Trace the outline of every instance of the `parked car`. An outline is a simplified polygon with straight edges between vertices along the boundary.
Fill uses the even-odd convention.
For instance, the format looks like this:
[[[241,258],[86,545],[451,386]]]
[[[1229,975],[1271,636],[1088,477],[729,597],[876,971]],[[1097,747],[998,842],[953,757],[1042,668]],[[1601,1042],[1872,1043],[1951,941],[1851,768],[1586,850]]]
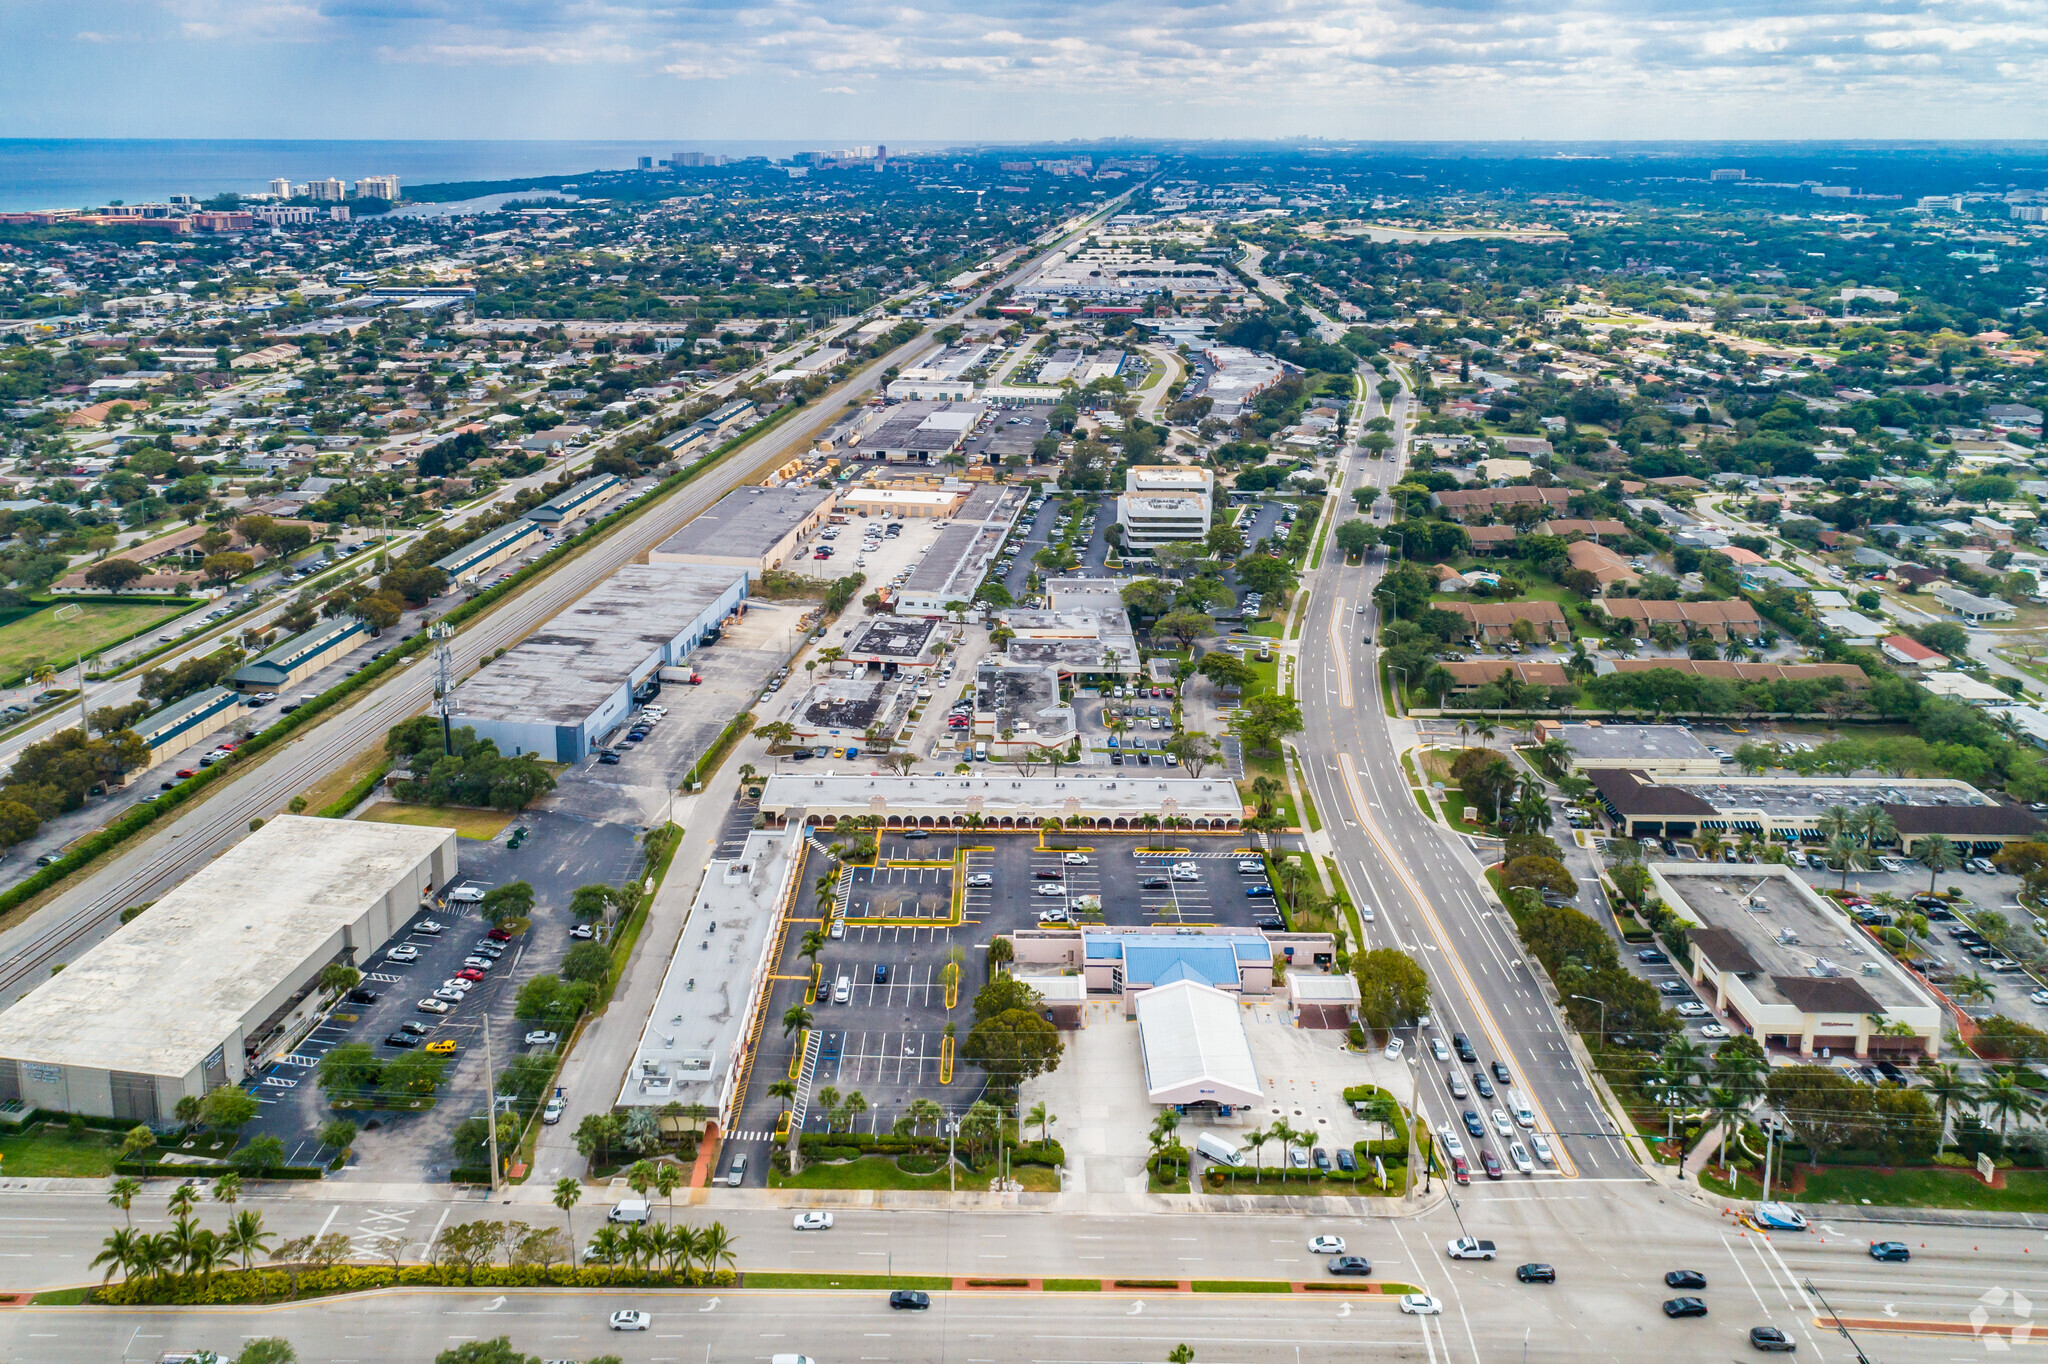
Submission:
[[[400,1031],[387,1035],[383,1040],[385,1045],[402,1049],[411,1049],[416,1048],[420,1045],[419,1040],[416,1036]]]
[[[536,1047],[551,1047],[557,1044],[559,1040],[558,1034],[552,1031],[540,1030],[533,1030],[524,1035],[524,1045]]]
[[[452,1004],[440,999],[429,997],[419,1001],[417,1007],[419,1011],[436,1015],[442,1015],[452,1011]]]

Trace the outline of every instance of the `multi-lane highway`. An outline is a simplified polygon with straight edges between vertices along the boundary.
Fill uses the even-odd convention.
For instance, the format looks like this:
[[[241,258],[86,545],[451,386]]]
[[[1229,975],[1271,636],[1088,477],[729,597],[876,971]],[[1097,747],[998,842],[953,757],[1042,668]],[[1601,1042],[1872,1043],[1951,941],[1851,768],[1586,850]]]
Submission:
[[[1527,968],[1510,919],[1488,900],[1480,862],[1469,844],[1428,819],[1417,806],[1400,762],[1398,735],[1408,727],[1387,714],[1376,665],[1379,613],[1370,593],[1387,566],[1384,558],[1348,565],[1332,544],[1323,567],[1310,575],[1296,664],[1296,689],[1307,725],[1298,745],[1307,783],[1355,902],[1375,909],[1375,922],[1364,926],[1368,946],[1396,946],[1416,957],[1431,975],[1436,1033],[1469,1037],[1483,1065],[1503,1058],[1534,1108],[1539,1131],[1549,1134],[1560,1157],[1554,1175],[1607,1179],[1643,1178],[1567,1044],[1563,1028]],[[1405,387],[1386,412],[1368,373],[1365,408],[1353,432],[1384,411],[1395,423],[1396,445],[1379,461],[1353,445],[1345,451],[1335,504],[1339,518],[1352,514],[1352,488],[1389,486],[1398,480],[1411,416]],[[1426,1043],[1408,1049],[1423,1107],[1439,1127],[1472,1107],[1484,1117],[1495,1103],[1451,1098],[1444,1076],[1459,1070],[1470,1086],[1472,1066],[1435,1062]],[[1505,1138],[1495,1133],[1476,1139],[1460,1132],[1512,1168]]]
[[[546,1359],[586,1359],[611,1351],[634,1361],[750,1361],[795,1352],[827,1364],[949,1360],[978,1364],[1162,1359],[1183,1340],[1205,1361],[1386,1358],[1435,1364],[1505,1364],[1522,1356],[1582,1360],[1746,1358],[1748,1328],[1769,1325],[1793,1335],[1801,1358],[1849,1363],[1857,1356],[1821,1322],[1829,1309],[1886,1327],[1858,1337],[1875,1360],[1934,1362],[1984,1353],[1969,1325],[2022,1326],[2048,1289],[2038,1232],[1818,1223],[1810,1232],[1766,1238],[1685,1199],[1640,1183],[1592,1187],[1582,1181],[1533,1194],[1525,1185],[1474,1186],[1457,1209],[1441,1204],[1413,1220],[1318,1215],[1308,1202],[1295,1211],[1230,1215],[1050,1210],[837,1209],[833,1231],[799,1234],[776,1196],[713,1190],[675,1216],[699,1227],[717,1216],[736,1237],[740,1267],[751,1270],[1017,1279],[1060,1277],[1332,1282],[1306,1240],[1330,1233],[1373,1262],[1372,1282],[1414,1284],[1440,1300],[1444,1315],[1426,1322],[1402,1316],[1391,1299],[1363,1291],[1282,1295],[1120,1290],[1043,1299],[1011,1293],[938,1293],[929,1314],[890,1313],[879,1292],[403,1292],[286,1307],[178,1312],[44,1308],[0,1314],[0,1356],[37,1361],[153,1360],[171,1348],[237,1349],[246,1336],[285,1335],[305,1361],[424,1361],[465,1339],[508,1334],[518,1348]],[[244,1198],[283,1237],[321,1230],[356,1237],[370,1260],[379,1235],[407,1236],[412,1257],[438,1226],[482,1217],[561,1225],[542,1188],[510,1206],[386,1195],[327,1201],[346,1190],[328,1186],[313,1196]],[[98,1279],[86,1266],[119,1215],[86,1193],[0,1193],[0,1289]],[[1705,1275],[1706,1319],[1667,1321],[1664,1273],[1687,1268]],[[1451,1262],[1443,1251],[1463,1222],[1498,1241],[1497,1261]],[[605,1319],[621,1307],[655,1314],[646,1336],[612,1336]],[[1906,1265],[1873,1261],[1866,1244],[1879,1236],[1907,1241],[1914,1259]],[[134,1211],[141,1230],[168,1228],[160,1188]],[[1555,1267],[1556,1284],[1520,1284],[1514,1268],[1532,1261]],[[1955,1323],[1962,1338],[1898,1334],[1930,1322]],[[602,1213],[590,1203],[575,1212],[578,1240],[587,1240]],[[207,1204],[200,1221],[218,1228],[225,1209]]]

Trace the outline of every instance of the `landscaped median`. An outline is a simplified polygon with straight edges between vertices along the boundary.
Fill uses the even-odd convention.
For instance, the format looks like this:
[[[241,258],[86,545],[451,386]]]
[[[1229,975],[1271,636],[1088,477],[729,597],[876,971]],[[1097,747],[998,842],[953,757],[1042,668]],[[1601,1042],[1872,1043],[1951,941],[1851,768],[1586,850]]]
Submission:
[[[620,1267],[524,1266],[512,1268],[382,1264],[318,1267],[294,1274],[282,1269],[223,1271],[210,1276],[65,1287],[34,1293],[30,1306],[220,1306],[247,1303],[276,1303],[405,1288],[540,1290],[595,1288],[789,1290],[864,1293],[906,1289],[939,1292],[1304,1295],[1334,1292],[1357,1296],[1395,1297],[1424,1291],[1416,1285],[1396,1281],[1318,1280],[1184,1280],[1157,1278],[1017,1278],[777,1271],[651,1272]]]

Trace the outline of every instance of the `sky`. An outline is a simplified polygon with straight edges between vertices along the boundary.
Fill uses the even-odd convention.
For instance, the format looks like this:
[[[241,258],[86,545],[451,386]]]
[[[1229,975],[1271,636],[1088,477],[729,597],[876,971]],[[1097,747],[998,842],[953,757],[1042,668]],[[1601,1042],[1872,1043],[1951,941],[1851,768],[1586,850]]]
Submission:
[[[1437,0],[927,0],[108,0],[5,0],[0,5],[0,137],[812,139],[830,143],[1138,138],[1629,139],[2041,138],[2048,134],[2048,0]]]

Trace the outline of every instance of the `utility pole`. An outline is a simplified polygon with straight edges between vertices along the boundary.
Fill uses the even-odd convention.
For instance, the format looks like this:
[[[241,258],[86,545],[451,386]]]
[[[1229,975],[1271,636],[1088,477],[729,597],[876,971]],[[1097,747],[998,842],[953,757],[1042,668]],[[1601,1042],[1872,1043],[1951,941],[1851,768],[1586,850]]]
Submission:
[[[500,1158],[496,1124],[497,1098],[495,1091],[495,1073],[488,1006],[482,1016],[486,1065],[487,1126],[490,1167],[489,1187],[492,1197],[498,1192],[500,1171],[499,1162]]]

